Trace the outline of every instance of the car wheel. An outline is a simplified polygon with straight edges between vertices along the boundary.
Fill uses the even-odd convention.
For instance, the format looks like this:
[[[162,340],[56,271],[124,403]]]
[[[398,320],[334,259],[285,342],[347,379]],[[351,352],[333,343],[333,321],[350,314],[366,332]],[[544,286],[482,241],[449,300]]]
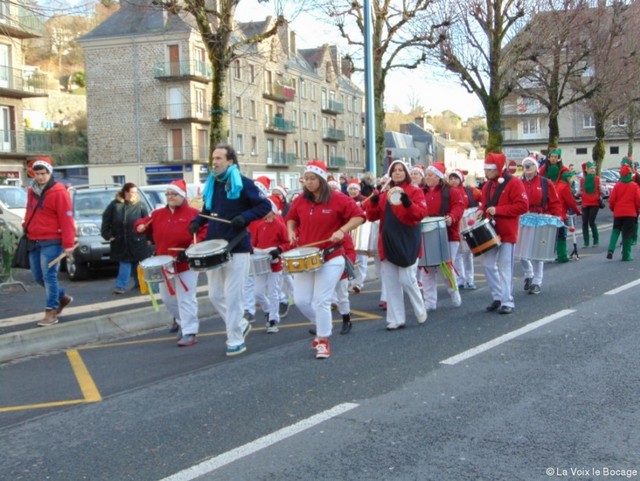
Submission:
[[[68,257],[66,261],[66,269],[69,280],[74,281],[78,281],[86,279],[88,277],[89,269],[87,263],[77,263],[72,257]]]

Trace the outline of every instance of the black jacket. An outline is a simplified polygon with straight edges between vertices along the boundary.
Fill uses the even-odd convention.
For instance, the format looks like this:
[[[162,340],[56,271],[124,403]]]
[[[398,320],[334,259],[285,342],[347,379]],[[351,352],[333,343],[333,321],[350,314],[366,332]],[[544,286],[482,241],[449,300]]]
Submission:
[[[142,202],[131,203],[124,200],[118,192],[115,199],[108,205],[103,214],[101,230],[102,237],[106,240],[114,238],[111,242],[111,259],[120,262],[138,262],[150,256],[150,248],[148,244],[146,235],[134,232],[133,224],[137,220],[149,215],[147,209]]]

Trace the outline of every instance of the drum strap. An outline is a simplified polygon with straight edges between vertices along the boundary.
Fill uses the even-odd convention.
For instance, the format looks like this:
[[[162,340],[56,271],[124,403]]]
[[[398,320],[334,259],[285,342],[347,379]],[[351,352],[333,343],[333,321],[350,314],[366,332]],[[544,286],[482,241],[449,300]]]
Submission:
[[[493,195],[489,198],[490,190],[491,189],[487,189],[486,200],[486,207],[496,206],[498,202],[499,198],[501,194],[512,177],[509,173],[504,176],[504,182],[500,183],[497,183],[498,185]]]
[[[441,199],[440,216],[445,216],[449,209],[450,197],[450,189],[448,185],[443,185],[441,191]]]
[[[467,197],[469,201],[469,207],[477,207],[478,203],[474,198],[472,189],[468,186],[464,187]]]

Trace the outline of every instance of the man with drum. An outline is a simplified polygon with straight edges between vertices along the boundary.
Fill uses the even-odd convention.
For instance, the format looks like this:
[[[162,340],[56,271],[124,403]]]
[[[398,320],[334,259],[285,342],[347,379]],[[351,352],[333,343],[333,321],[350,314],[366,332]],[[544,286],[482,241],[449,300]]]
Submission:
[[[493,301],[485,309],[490,312],[497,311],[501,314],[511,314],[515,306],[512,290],[514,248],[518,234],[519,217],[527,211],[529,204],[525,189],[521,180],[505,171],[506,156],[502,153],[488,153],[485,159],[484,168],[486,181],[482,189],[482,199],[483,207],[477,211],[477,220],[485,217],[493,220],[497,233],[501,239],[501,244],[483,253],[483,265]]]
[[[187,188],[184,180],[175,180],[168,186],[165,194],[167,203],[166,207],[154,210],[149,216],[138,219],[134,224],[134,230],[140,234],[146,233],[153,241],[156,247],[156,256],[171,256],[176,258],[175,264],[167,269],[165,281],[158,284],[160,295],[166,308],[174,318],[179,327],[177,346],[182,347],[196,345],[199,329],[198,308],[196,296],[198,273],[189,269],[185,251],[193,242],[194,238],[189,231],[190,223],[194,216],[198,214],[198,210],[190,206],[186,200],[187,194]],[[197,239],[204,240],[206,232],[204,226],[197,233]]]
[[[224,321],[227,333],[226,356],[233,356],[246,352],[245,338],[252,326],[243,317],[245,283],[250,271],[250,258],[251,244],[246,228],[250,222],[262,218],[270,212],[271,205],[266,196],[259,191],[252,180],[240,174],[236,152],[231,146],[222,144],[215,147],[212,157],[212,170],[209,174],[203,190],[203,207],[200,215],[193,219],[189,229],[192,234],[197,233],[203,224],[208,223],[206,240],[221,240],[228,243],[225,248],[231,253],[231,260],[207,271],[209,299]]]
[[[522,180],[529,203],[528,212],[535,214],[544,214],[561,217],[562,213],[561,204],[552,181],[538,174],[537,163],[536,159],[527,156],[522,162],[522,166],[524,173]],[[528,257],[521,257],[521,263],[524,274],[524,290],[531,294],[535,295],[540,294],[542,285],[544,264],[544,260],[533,260]]]

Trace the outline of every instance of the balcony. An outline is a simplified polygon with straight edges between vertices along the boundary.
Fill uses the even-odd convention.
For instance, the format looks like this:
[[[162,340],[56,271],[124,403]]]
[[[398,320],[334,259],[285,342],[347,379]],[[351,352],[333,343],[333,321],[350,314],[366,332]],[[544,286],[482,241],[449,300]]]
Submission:
[[[160,155],[159,162],[170,163],[190,163],[194,162],[203,163],[207,163],[209,150],[207,146],[190,145],[188,146],[162,146],[160,149]]]
[[[177,104],[165,104],[160,106],[160,120],[165,123],[172,123],[195,122],[206,124],[210,123],[209,107],[205,103],[204,105],[196,103],[179,103]]]
[[[277,115],[266,119],[265,126],[265,132],[280,134],[285,134],[292,133],[296,131],[296,125],[294,121],[284,119],[283,117]]]
[[[177,62],[159,62],[155,64],[153,74],[155,78],[162,81],[190,80],[203,83],[207,83],[211,80],[212,74],[211,66],[205,62],[201,61],[181,61]]]
[[[323,140],[328,141],[336,142],[345,140],[345,131],[341,129],[331,128],[324,128],[322,136]]]
[[[294,100],[296,95],[296,91],[291,82],[285,82],[277,82],[274,84],[266,85],[263,94],[263,98],[281,102],[289,102]]]
[[[39,153],[43,154],[51,152],[52,148],[50,131],[38,131],[28,130],[24,131],[6,130],[0,130],[0,154],[5,153],[10,153],[14,154],[23,153]]]
[[[347,166],[346,165],[346,159],[345,157],[335,156],[330,156],[329,163],[328,167],[338,167],[338,168]]]
[[[45,18],[22,6],[17,6],[13,3],[8,2],[0,8],[0,30],[2,34],[9,37],[22,39],[42,37],[45,31],[44,26]]]
[[[291,153],[281,152],[267,152],[267,165],[276,166],[292,166],[296,165],[297,158],[295,154]]]
[[[529,104],[523,102],[516,104],[512,103],[508,104],[503,104],[501,115],[505,118],[512,117],[539,116],[544,115],[548,115],[547,109],[538,103],[533,104]]]
[[[340,102],[333,100],[329,100],[324,102],[323,103],[321,109],[323,113],[334,114],[344,114],[344,104]]]
[[[31,70],[13,68],[3,64],[0,68],[0,96],[20,99],[34,97],[47,97],[47,76],[44,74],[36,73]]]

